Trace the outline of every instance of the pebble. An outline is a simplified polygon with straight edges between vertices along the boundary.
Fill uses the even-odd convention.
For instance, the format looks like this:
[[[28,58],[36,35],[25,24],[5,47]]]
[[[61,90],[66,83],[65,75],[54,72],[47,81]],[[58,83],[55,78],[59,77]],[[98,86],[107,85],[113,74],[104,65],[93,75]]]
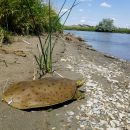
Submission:
[[[126,121],[128,125],[129,123],[130,125],[130,118]]]
[[[116,128],[118,126],[120,126],[120,121],[116,120],[111,120],[116,124]]]
[[[66,62],[68,60],[64,59],[61,59],[61,61]]]
[[[67,65],[66,69],[67,68],[72,70],[73,68],[71,65]]]
[[[85,126],[84,125],[80,125],[81,128],[85,128]]]
[[[76,116],[76,119],[79,120],[80,118],[80,116]]]
[[[59,116],[61,114],[56,113],[56,116]]]
[[[96,83],[88,82],[87,81],[86,86],[95,87],[98,85]]]
[[[115,128],[116,126],[116,124],[112,121],[110,121],[110,124],[112,128]]]
[[[114,120],[116,118],[110,113],[108,113],[108,115],[110,118]]]
[[[116,104],[117,109],[118,108],[124,108],[124,105],[121,105],[118,101]]]
[[[100,120],[100,125],[106,125],[107,123],[108,122],[104,120]]]
[[[126,116],[122,113],[119,113],[120,120],[121,119]]]
[[[64,107],[67,107],[69,105],[64,105]]]
[[[67,118],[67,122],[70,123],[72,122],[72,116]]]
[[[69,116],[73,116],[74,114],[74,112],[73,111],[68,111],[67,113]]]
[[[90,101],[88,101],[87,104],[88,107],[90,107],[94,104]],[[83,108],[83,107],[82,106],[82,108]],[[84,109],[85,109],[85,108],[84,107]]]

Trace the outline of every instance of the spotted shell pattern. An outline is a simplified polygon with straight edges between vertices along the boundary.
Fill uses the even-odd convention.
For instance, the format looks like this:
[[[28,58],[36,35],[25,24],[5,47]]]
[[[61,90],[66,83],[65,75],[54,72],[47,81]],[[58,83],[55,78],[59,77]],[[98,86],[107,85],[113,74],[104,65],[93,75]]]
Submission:
[[[76,81],[68,79],[62,78],[63,79],[57,78],[44,78],[44,79],[32,81],[25,81],[14,84],[8,87],[8,89],[4,92],[3,96],[3,100],[13,107],[17,108],[18,109],[27,109],[43,107],[55,105],[73,99],[77,90],[77,88]]]

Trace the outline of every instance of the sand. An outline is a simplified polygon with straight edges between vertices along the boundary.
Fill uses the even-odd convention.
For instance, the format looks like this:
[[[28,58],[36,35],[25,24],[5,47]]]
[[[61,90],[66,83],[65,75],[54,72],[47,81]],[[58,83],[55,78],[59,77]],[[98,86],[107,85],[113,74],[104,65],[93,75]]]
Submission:
[[[57,75],[72,79],[85,79],[86,82],[82,88],[85,92],[85,99],[68,103],[63,104],[58,106],[50,111],[45,109],[41,109],[28,111],[23,111],[15,109],[11,107],[4,102],[2,102],[2,94],[10,84],[21,81],[28,80],[32,80],[39,77],[33,72],[36,72],[37,66],[34,59],[33,54],[37,54],[37,45],[38,41],[37,37],[18,37],[16,41],[9,45],[2,45],[0,48],[0,130],[65,130],[81,130],[96,129],[119,128],[126,129],[130,128],[130,101],[129,97],[130,91],[130,63],[101,53],[95,50],[90,46],[80,39],[78,39],[69,34],[66,36],[61,35],[55,46],[53,57],[53,67],[55,75]],[[43,36],[43,42],[46,36]]]

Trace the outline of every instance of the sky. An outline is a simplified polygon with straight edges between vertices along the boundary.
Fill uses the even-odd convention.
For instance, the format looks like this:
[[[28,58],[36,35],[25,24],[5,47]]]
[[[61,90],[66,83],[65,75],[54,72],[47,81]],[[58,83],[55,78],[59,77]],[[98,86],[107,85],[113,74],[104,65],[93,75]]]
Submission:
[[[81,0],[77,0],[78,3],[80,1],[80,5],[79,3],[76,7],[74,7],[69,18],[66,23],[66,25],[74,25],[81,24],[96,25],[104,18],[110,18],[114,20],[114,25],[118,27],[125,27],[130,28],[130,0]],[[53,0],[52,3],[54,7],[57,11],[59,10],[64,1],[65,0]],[[67,0],[65,7],[62,9],[62,13],[69,9],[72,4],[74,0]],[[64,20],[64,18],[62,18],[62,23]]]

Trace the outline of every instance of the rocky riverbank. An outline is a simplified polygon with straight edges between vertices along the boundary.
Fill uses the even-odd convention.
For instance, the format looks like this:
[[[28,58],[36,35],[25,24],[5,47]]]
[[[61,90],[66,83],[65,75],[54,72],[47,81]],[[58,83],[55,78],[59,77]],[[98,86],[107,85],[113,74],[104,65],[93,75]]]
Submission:
[[[0,130],[24,130],[77,130],[103,130],[115,128],[119,129],[130,130],[130,67],[130,63],[118,59],[110,56],[105,55],[95,50],[91,47],[84,43],[81,39],[73,37],[72,35],[68,35],[64,36],[61,36],[57,43],[54,51],[54,55],[53,59],[54,65],[55,75],[69,78],[74,79],[84,78],[86,82],[81,89],[85,92],[85,99],[61,105],[49,112],[44,109],[27,112],[14,109],[2,102],[0,102]],[[5,88],[9,86],[10,83],[26,80],[32,80],[34,77],[34,71],[36,68],[32,53],[37,53],[36,44],[38,41],[36,37],[25,37],[12,44],[8,46],[4,46],[0,47],[0,98]]]

